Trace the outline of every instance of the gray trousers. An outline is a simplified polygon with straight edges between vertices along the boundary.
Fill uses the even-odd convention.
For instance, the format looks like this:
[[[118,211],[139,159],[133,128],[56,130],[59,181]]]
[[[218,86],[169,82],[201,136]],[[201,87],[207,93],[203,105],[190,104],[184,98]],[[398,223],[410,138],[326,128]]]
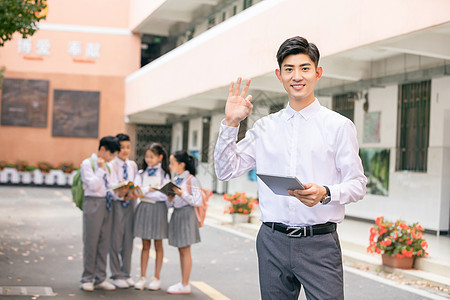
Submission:
[[[131,261],[133,246],[134,204],[132,200],[127,207],[123,207],[121,201],[113,201],[113,206],[112,213],[113,211],[111,238],[109,254],[110,254],[110,259],[111,279],[126,279],[130,278],[131,266]]]
[[[301,287],[304,286],[307,299],[344,299],[342,258],[339,240],[337,232],[327,234],[296,238],[292,238],[267,226],[262,224],[258,234],[256,244],[258,257],[260,288],[262,300],[298,299]]]
[[[98,284],[106,279],[106,268],[107,258],[110,236],[111,235],[112,213],[107,211],[106,206],[106,197],[94,197],[86,196],[84,200],[83,207],[83,268],[84,266],[81,282],[94,282],[94,284]]]

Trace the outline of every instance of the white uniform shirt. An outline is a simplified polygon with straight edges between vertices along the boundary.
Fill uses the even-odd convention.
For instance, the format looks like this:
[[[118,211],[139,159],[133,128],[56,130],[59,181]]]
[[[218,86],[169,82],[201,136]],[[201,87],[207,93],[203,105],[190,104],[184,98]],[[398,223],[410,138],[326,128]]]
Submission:
[[[261,215],[261,222],[278,222],[293,226],[302,226],[342,221],[345,213],[344,205],[362,199],[365,195],[367,179],[364,175],[361,161],[358,152],[359,148],[356,135],[356,128],[350,120],[322,106],[316,99],[311,105],[297,112],[289,106],[278,112],[262,118],[255,123],[252,129],[247,132],[245,138],[236,145],[238,128],[226,126],[222,122],[214,156],[216,173],[219,180],[228,180],[240,176],[254,168],[260,173],[295,176],[304,183],[314,183],[320,185],[325,185],[330,188],[332,201],[326,205],[317,204],[313,208],[302,204],[296,197],[276,195],[258,178],[258,187]]]
[[[113,185],[117,181],[114,174],[110,168],[111,172],[109,172],[107,167],[104,168],[108,171],[98,167],[98,159],[97,154],[93,153],[90,158],[83,160],[80,168],[81,170],[81,177],[85,191],[85,196],[102,197],[106,197],[106,190],[105,183],[103,177],[106,173],[109,187]],[[94,166],[95,170],[94,172],[92,168],[91,159],[94,161]]]
[[[115,180],[118,182],[114,182],[114,184],[118,184],[119,182],[123,180],[124,171],[123,166],[126,165],[127,173],[128,173],[128,177],[127,181],[133,181],[136,176],[137,172],[138,172],[136,163],[135,162],[128,159],[127,158],[125,162],[117,156],[116,156],[114,160],[112,160],[109,164],[111,171],[115,173]],[[123,197],[118,197],[115,193],[112,199],[116,200],[123,199]]]
[[[148,176],[147,170],[152,167],[147,167],[146,171],[140,170],[136,176],[134,180],[135,185],[139,186],[144,194],[144,197],[150,199],[154,201],[167,201],[168,199],[165,194],[158,191],[149,191],[150,185],[157,185],[162,186],[171,180],[169,174],[163,175],[164,172],[161,167],[161,163],[156,166],[157,169],[156,172],[153,176]]]
[[[194,176],[190,176],[191,195],[189,192],[187,186],[187,180],[190,175],[189,171],[184,171],[183,173],[175,177],[173,181],[177,178],[183,178],[182,182],[178,185],[184,190],[181,196],[176,195],[170,205],[176,208],[180,208],[188,205],[195,206],[200,206],[202,203],[201,186],[199,180]]]

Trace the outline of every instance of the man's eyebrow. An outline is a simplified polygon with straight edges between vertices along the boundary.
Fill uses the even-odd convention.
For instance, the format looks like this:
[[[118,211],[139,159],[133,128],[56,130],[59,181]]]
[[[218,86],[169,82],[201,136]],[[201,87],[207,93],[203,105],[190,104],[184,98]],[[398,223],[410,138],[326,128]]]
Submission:
[[[309,66],[313,65],[310,63],[303,63],[305,64],[301,64],[300,67]],[[294,67],[294,65],[290,64],[284,64],[283,66],[284,68],[289,67]]]

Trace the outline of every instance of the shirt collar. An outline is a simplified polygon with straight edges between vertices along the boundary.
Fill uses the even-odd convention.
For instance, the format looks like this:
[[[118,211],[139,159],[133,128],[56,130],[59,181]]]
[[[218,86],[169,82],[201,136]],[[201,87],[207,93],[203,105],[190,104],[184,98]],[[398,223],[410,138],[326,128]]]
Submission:
[[[301,115],[305,120],[309,120],[312,116],[320,110],[320,104],[317,98],[315,98],[314,102],[309,105],[298,112],[293,109],[288,103],[284,113],[285,119],[288,120],[293,117],[297,114]]]
[[[121,167],[126,163],[128,159],[125,161],[124,161],[117,156],[116,155],[115,160],[119,167]]]
[[[147,166],[147,169],[154,168],[161,169],[161,163],[158,163],[157,165],[153,167],[151,166]]]
[[[183,179],[188,177],[190,173],[188,172],[190,171],[185,170],[185,171],[177,176],[179,178],[183,178]]]

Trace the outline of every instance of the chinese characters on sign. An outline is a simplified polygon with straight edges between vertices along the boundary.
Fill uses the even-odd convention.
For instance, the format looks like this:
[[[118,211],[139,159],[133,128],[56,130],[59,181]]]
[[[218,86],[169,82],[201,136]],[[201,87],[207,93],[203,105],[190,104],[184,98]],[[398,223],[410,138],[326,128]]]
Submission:
[[[84,45],[79,41],[69,41],[67,49],[68,54],[72,57],[74,62],[95,63],[95,59],[100,58],[100,51],[101,47],[100,43],[89,42]],[[25,39],[19,39],[17,43],[18,49],[17,47],[18,54],[24,54],[23,59],[34,60],[44,60],[44,56],[50,56],[51,52],[51,45],[50,40],[46,39],[41,39],[37,40],[34,49],[32,39],[27,38]]]
[[[76,62],[88,62],[92,63],[96,62],[92,59],[99,58],[100,58],[100,44],[98,43],[87,43],[85,48],[84,55],[84,59],[78,57],[82,56],[83,51],[82,44],[81,42],[77,41],[70,41],[68,47],[68,53],[73,57],[73,61]]]

